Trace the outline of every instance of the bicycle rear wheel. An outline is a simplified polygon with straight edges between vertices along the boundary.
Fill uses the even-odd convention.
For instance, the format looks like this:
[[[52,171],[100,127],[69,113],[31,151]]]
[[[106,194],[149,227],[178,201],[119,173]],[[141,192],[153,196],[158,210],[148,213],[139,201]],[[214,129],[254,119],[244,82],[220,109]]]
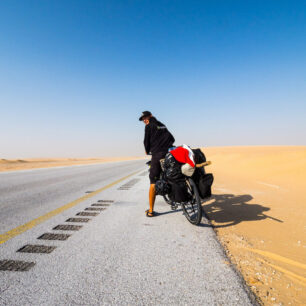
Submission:
[[[192,199],[187,202],[182,203],[182,207],[185,216],[189,222],[195,225],[197,225],[201,222],[202,216],[202,212],[201,199],[196,185],[194,181],[190,178],[188,178],[187,187],[191,198]]]

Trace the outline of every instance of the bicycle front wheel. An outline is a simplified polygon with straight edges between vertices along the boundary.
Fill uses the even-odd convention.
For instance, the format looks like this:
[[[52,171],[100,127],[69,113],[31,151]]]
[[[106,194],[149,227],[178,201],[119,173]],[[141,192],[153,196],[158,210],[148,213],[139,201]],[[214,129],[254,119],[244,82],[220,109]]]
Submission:
[[[190,195],[191,199],[187,202],[182,203],[182,207],[185,216],[189,222],[195,225],[197,225],[201,222],[202,216],[202,212],[201,199],[196,185],[194,181],[190,178],[188,178],[187,184],[188,192]]]

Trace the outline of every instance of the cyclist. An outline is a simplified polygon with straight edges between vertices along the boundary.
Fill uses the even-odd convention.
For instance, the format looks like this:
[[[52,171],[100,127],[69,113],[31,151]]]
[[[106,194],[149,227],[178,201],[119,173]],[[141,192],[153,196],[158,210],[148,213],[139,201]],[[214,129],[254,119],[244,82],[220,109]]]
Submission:
[[[168,130],[166,126],[155,118],[149,111],[144,111],[138,120],[145,122],[145,130],[144,143],[145,151],[147,155],[151,154],[152,155],[150,171],[149,177],[150,181],[149,198],[149,208],[146,212],[146,217],[153,217],[155,214],[154,209],[154,205],[156,196],[155,191],[155,185],[156,181],[159,177],[161,172],[160,160],[164,158],[170,147],[172,147],[175,140],[172,134]]]

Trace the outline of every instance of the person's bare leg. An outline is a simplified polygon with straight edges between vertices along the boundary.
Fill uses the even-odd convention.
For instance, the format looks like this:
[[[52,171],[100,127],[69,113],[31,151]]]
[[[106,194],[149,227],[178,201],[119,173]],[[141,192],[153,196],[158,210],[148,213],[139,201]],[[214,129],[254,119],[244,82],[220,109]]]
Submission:
[[[151,184],[150,186],[149,193],[149,203],[150,207],[149,212],[152,213],[154,209],[155,200],[156,196],[155,191],[155,184]]]

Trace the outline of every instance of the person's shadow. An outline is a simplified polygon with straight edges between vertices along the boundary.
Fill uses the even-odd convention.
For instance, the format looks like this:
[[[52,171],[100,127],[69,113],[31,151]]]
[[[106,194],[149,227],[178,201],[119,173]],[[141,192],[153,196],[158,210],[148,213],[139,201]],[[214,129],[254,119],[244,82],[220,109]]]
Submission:
[[[232,194],[222,194],[220,195],[212,195],[210,200],[214,200],[208,204],[203,203],[202,206],[206,216],[209,220],[214,221],[215,225],[212,227],[218,228],[232,226],[244,221],[251,221],[262,220],[268,218],[278,222],[282,222],[284,221],[269,216],[264,213],[270,210],[270,208],[263,206],[259,204],[251,204],[245,203],[252,200],[254,198],[250,195],[238,195],[236,196]]]

